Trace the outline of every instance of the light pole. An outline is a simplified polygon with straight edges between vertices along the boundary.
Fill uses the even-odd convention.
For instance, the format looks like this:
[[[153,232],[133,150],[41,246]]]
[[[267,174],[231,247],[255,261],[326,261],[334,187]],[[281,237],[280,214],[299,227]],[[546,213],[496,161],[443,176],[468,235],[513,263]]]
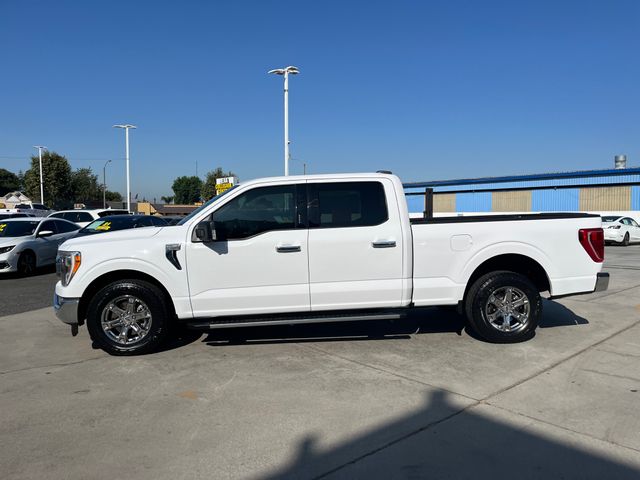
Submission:
[[[39,161],[40,184],[40,203],[44,205],[43,190],[43,180],[42,159],[42,149],[46,150],[48,148],[44,146],[35,146],[33,147],[38,149]]]
[[[299,72],[298,68],[293,66],[288,66],[284,68],[270,70],[268,73],[280,75],[284,75],[284,154],[285,176],[289,176],[289,143],[288,110],[288,76],[298,74]]]
[[[127,210],[131,213],[130,202],[130,179],[129,156],[129,129],[136,129],[137,127],[133,125],[129,124],[120,124],[112,126],[115,128],[120,128],[125,130],[125,143],[126,165],[126,173],[127,195]]]
[[[106,208],[106,168],[107,164],[111,163],[111,160],[107,160],[103,167],[103,208],[107,209]]]

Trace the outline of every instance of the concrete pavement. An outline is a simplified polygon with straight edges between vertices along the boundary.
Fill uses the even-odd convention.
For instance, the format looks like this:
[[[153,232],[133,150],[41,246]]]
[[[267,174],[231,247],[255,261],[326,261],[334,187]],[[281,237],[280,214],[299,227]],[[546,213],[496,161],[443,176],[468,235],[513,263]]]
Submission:
[[[640,470],[640,271],[628,267],[640,266],[640,246],[625,250],[607,248],[608,263],[625,268],[614,269],[609,293],[546,302],[542,325],[533,341],[514,345],[494,345],[481,342],[460,331],[461,322],[447,310],[431,309],[399,324],[392,322],[243,329],[186,335],[158,354],[132,358],[111,357],[92,349],[84,327],[74,339],[47,309],[0,317],[0,468],[3,478],[135,479],[216,478],[447,478],[494,476],[500,478],[639,478]]]

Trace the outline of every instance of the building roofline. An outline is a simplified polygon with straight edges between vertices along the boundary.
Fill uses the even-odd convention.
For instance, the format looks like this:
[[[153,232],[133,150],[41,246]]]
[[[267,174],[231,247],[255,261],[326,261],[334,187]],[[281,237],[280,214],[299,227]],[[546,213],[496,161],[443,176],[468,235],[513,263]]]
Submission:
[[[556,179],[595,177],[610,176],[636,175],[640,174],[640,167],[617,169],[590,170],[567,172],[548,173],[538,174],[516,175],[497,177],[484,177],[453,180],[446,180],[422,182],[414,182],[402,183],[405,188],[435,187],[479,184],[500,183],[523,181],[530,181]]]

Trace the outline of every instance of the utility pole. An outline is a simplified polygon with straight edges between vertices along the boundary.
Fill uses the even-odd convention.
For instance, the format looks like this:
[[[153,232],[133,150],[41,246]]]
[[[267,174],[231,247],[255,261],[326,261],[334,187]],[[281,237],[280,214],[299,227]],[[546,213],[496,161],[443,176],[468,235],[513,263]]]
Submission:
[[[43,179],[42,158],[42,150],[46,150],[48,148],[44,146],[35,146],[33,147],[38,149],[39,161],[40,186],[40,203],[44,204],[43,189]]]
[[[103,208],[107,209],[106,208],[106,168],[107,164],[111,163],[111,160],[109,160],[104,164],[103,169]]]
[[[293,66],[289,66],[284,68],[271,70],[267,73],[270,73],[284,76],[284,171],[285,176],[289,176],[289,163],[290,157],[289,148],[290,144],[289,137],[288,104],[288,78],[290,74],[295,75],[299,73],[299,69]]]

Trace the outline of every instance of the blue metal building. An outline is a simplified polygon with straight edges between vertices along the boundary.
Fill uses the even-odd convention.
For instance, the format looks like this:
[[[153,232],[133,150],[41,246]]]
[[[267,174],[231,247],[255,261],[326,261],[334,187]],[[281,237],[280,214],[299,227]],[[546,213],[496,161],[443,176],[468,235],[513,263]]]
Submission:
[[[432,188],[434,193],[434,212],[546,211],[609,211],[640,210],[640,168],[625,168],[623,169],[612,169],[511,176],[408,183],[404,185],[410,212],[415,213],[424,212],[424,193],[426,188]]]

